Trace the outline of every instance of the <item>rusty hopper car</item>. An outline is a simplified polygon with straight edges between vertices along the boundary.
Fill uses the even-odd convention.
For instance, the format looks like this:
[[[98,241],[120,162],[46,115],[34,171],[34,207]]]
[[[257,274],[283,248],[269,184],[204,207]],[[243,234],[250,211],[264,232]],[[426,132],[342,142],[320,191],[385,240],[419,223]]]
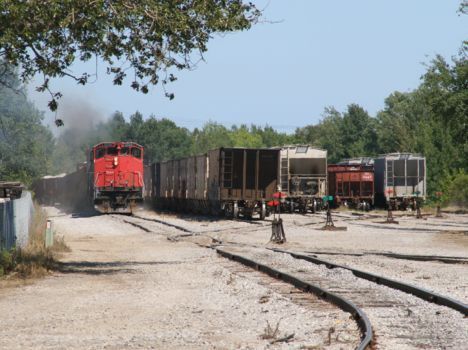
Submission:
[[[241,216],[248,218],[257,215],[263,220],[268,214],[267,201],[271,200],[278,187],[280,150],[274,149],[220,148],[201,155],[153,164],[151,170],[155,175],[152,179],[152,191],[157,208],[204,213],[219,214],[224,213],[227,217],[234,218]]]
[[[328,165],[328,183],[329,195],[333,196],[335,206],[343,205],[365,210],[369,210],[374,204],[374,160],[371,158],[356,158],[342,161],[336,164],[332,164]]]
[[[283,204],[283,208],[292,212],[298,210],[305,213],[309,210],[314,212],[323,208],[322,199],[327,193],[327,151],[314,148],[308,145],[297,145],[295,146],[286,146],[281,149],[281,166],[280,170],[281,182],[281,191],[286,194],[286,200]]]
[[[407,153],[394,153],[381,156],[375,159],[375,179],[376,201],[380,206],[385,206],[389,205],[395,209],[405,209],[410,206],[415,206],[417,200],[424,200],[426,196],[426,162],[425,158],[419,155]]]

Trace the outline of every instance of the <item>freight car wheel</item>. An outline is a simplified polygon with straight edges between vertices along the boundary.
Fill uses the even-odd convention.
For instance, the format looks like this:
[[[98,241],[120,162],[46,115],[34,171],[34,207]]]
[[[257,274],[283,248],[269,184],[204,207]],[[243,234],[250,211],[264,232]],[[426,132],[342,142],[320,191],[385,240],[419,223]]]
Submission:
[[[230,202],[232,203],[227,203],[225,206],[225,216],[228,218],[234,219],[238,218],[239,212],[238,203],[236,202]]]
[[[261,208],[260,215],[260,220],[264,220],[266,218],[266,214],[267,208],[266,210],[266,205],[263,201]]]
[[[234,219],[238,218],[239,214],[239,212],[238,203],[236,202],[234,202],[233,207],[233,217]]]
[[[318,210],[318,204],[316,199],[313,200],[312,209],[312,213],[316,213]]]
[[[232,218],[233,216],[233,207],[232,203],[227,203],[226,205],[225,203],[224,209],[224,213],[227,218]]]

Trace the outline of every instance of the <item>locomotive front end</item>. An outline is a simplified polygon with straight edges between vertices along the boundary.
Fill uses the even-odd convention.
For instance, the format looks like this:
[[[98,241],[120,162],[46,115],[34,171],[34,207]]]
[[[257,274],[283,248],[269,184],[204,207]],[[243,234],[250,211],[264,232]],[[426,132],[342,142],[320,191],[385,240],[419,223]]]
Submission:
[[[94,146],[90,153],[91,165],[93,201],[96,209],[103,213],[131,213],[137,204],[143,200],[143,147],[133,142],[115,142],[113,143],[102,143]]]

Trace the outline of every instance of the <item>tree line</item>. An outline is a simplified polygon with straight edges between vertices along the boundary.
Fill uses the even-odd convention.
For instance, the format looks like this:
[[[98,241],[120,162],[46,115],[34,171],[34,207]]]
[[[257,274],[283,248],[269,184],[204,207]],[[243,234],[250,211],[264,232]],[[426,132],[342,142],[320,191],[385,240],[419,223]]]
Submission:
[[[385,99],[384,108],[374,117],[370,116],[364,108],[355,104],[350,104],[342,114],[333,108],[327,108],[321,121],[317,124],[297,129],[295,135],[300,142],[314,143],[328,150],[329,161],[334,162],[341,159],[365,155],[370,156],[393,152],[406,152],[419,153],[425,156],[427,161],[427,181],[428,191],[432,194],[439,191],[445,193],[446,201],[450,197],[457,200],[464,197],[467,205],[468,190],[468,64],[466,45],[461,54],[449,63],[441,56],[437,56],[430,62],[418,88],[410,92],[394,92]]]
[[[15,70],[9,69],[8,84],[0,86],[0,179],[19,179],[27,183],[31,182],[34,178],[48,174],[73,171],[78,163],[85,160],[86,151],[90,146],[103,140],[124,141],[135,141],[145,147],[145,163],[199,154],[218,147],[270,147],[302,143],[310,144],[328,150],[329,164],[346,158],[369,156],[393,152],[410,152],[423,154],[427,160],[427,181],[429,193],[444,192],[445,200],[467,205],[468,195],[468,62],[465,51],[460,54],[450,62],[438,55],[429,63],[418,87],[410,92],[394,92],[385,99],[384,108],[373,117],[359,104],[350,104],[343,112],[327,106],[319,123],[298,128],[292,133],[279,132],[270,126],[244,125],[225,126],[214,121],[208,122],[202,127],[189,130],[166,118],[158,118],[153,115],[144,117],[139,111],[128,117],[117,111],[108,120],[97,123],[91,130],[66,129],[57,137],[53,137],[51,131],[42,124],[43,115],[28,99]]]

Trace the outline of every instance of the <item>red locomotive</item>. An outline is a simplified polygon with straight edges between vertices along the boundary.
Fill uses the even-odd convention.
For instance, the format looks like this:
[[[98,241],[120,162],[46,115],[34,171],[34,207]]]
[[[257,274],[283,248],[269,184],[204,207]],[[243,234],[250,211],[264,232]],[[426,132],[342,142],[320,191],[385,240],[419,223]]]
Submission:
[[[89,167],[88,171],[89,177],[89,187],[95,208],[99,211],[105,213],[120,212],[127,213],[131,213],[137,202],[142,201],[144,181],[143,178],[143,147],[133,142],[106,142],[95,145],[90,152]]]
[[[342,205],[355,207],[359,209],[368,210],[374,205],[374,164],[372,158],[359,158],[344,161],[337,164],[328,165],[328,176],[329,194],[334,197],[334,201],[337,206]]]

